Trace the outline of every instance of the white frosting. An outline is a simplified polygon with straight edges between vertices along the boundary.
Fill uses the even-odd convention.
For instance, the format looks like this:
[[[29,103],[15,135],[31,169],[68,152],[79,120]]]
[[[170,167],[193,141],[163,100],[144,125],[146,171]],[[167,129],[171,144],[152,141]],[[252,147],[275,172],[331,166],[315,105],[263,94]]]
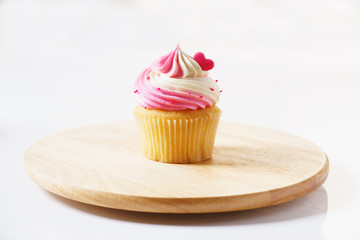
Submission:
[[[181,50],[178,45],[172,52],[162,57],[154,62],[151,66],[152,69],[155,70],[168,77],[179,78],[187,78],[201,77],[203,76],[203,72],[200,65],[190,56],[186,54]]]
[[[188,78],[201,77],[203,76],[203,72],[199,64],[190,56],[186,54],[178,47],[178,59],[180,67],[183,72],[183,78]],[[174,61],[176,60],[174,57]]]
[[[158,72],[152,71],[149,75],[149,82],[152,86],[161,88],[162,89],[172,90],[178,92],[195,94],[201,96],[206,97],[210,99],[215,103],[219,101],[220,95],[220,90],[218,85],[215,80],[210,77],[206,76],[201,77],[175,78],[171,78],[164,75]]]

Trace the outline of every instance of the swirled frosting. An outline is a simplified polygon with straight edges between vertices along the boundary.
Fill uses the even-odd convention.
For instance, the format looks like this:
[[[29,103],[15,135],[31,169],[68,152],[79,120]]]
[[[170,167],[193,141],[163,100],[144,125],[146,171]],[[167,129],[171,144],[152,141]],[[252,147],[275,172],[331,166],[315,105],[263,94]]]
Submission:
[[[218,86],[217,81],[208,76],[208,71],[203,71],[199,63],[190,56],[186,54],[177,46],[173,51],[157,60],[153,63],[140,74],[134,86],[134,91],[138,104],[149,109],[176,110],[195,109],[210,107],[217,103],[219,99],[221,91]]]

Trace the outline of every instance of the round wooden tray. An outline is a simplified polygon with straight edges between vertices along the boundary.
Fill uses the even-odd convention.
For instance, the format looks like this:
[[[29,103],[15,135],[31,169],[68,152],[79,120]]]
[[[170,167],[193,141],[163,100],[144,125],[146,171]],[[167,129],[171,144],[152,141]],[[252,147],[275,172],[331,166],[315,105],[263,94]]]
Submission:
[[[115,122],[74,129],[52,135],[32,145],[25,154],[25,167],[32,179],[48,191],[70,199],[90,204],[112,208],[147,212],[170,213],[196,213],[232,211],[264,207],[289,201],[300,197],[318,188],[325,180],[328,174],[329,163],[326,154],[317,146],[306,140],[288,133],[270,129],[233,123],[221,122],[218,130],[212,159],[194,164],[170,164],[151,161],[142,156],[137,129],[134,122]]]

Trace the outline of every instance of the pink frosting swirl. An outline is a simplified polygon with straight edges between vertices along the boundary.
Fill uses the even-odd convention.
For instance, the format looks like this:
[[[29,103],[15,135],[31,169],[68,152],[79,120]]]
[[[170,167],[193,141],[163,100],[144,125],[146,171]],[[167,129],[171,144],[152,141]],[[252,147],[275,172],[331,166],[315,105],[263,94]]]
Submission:
[[[182,52],[178,45],[173,51],[155,61],[150,67],[145,69],[139,76],[134,86],[134,91],[138,104],[149,109],[180,110],[190,109],[194,110],[201,108],[210,107],[219,100],[220,90],[215,80],[207,76],[207,72],[202,71],[200,65],[191,57]]]

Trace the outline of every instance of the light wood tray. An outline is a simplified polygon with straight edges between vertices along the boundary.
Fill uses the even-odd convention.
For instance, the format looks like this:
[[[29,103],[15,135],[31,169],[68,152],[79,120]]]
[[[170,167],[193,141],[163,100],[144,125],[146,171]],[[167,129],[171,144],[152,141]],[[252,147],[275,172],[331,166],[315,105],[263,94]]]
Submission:
[[[134,122],[115,122],[74,129],[52,135],[32,145],[25,154],[25,167],[32,179],[48,191],[70,199],[90,204],[112,208],[137,211],[167,213],[195,213],[232,211],[264,207],[289,201],[300,197],[318,188],[325,180],[328,174],[329,164],[326,154],[318,147],[309,141],[293,135],[275,130],[252,126],[221,122],[218,130],[212,159],[194,164],[169,164],[152,161],[142,156],[140,142],[136,126]]]

